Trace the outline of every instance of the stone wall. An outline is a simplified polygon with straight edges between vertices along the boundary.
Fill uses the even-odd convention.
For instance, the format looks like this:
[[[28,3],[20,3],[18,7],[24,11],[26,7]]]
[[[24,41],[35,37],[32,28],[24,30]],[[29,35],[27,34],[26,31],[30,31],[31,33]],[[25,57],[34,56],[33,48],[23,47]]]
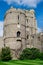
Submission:
[[[4,45],[3,37],[0,37],[0,49],[5,46]]]

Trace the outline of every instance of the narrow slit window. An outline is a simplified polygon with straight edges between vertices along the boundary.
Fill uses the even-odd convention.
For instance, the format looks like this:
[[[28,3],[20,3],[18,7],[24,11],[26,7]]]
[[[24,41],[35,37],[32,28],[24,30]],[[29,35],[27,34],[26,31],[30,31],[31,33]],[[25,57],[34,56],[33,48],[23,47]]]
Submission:
[[[18,16],[18,21],[19,19],[19,14]]]
[[[28,24],[28,20],[27,18],[27,22]]]
[[[27,40],[29,37],[29,35],[27,35]]]

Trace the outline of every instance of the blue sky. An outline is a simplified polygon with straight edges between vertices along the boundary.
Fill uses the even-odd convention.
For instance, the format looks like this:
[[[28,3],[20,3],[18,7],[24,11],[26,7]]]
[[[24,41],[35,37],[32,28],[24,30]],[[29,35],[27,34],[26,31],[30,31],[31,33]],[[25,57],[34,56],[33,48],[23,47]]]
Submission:
[[[34,9],[35,11],[36,18],[37,22],[38,29],[40,32],[42,28],[43,30],[43,0],[0,0],[0,36],[4,35],[3,34],[3,28],[4,16],[5,12],[12,6],[16,8],[27,9],[27,10]]]

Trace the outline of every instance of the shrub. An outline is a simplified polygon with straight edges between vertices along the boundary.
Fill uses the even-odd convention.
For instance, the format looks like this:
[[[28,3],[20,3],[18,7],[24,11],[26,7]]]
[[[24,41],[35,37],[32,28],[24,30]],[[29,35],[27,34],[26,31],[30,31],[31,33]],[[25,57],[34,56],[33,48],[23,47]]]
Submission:
[[[40,52],[39,57],[40,60],[43,60],[43,52]]]
[[[9,47],[4,47],[3,49],[2,47],[1,56],[1,60],[6,61],[11,60],[11,52]]]
[[[20,53],[20,59],[19,57],[20,60],[29,59],[34,59],[38,58],[39,54],[40,53],[38,49],[34,48],[29,49],[31,48],[27,48],[23,50],[22,53],[21,55]]]
[[[21,55],[20,53],[20,58],[18,59],[22,60],[27,59],[31,59],[31,55],[32,53],[29,48],[27,48],[23,50],[22,53]]]
[[[35,48],[31,48],[32,54],[32,55],[31,59],[35,59],[39,57],[40,52],[39,49]]]

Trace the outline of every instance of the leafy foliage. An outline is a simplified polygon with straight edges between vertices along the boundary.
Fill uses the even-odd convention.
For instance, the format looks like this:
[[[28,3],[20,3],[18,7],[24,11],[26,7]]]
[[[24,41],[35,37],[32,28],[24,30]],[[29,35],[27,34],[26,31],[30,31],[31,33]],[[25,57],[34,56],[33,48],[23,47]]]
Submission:
[[[31,59],[35,59],[39,57],[39,53],[40,53],[39,49],[35,48],[31,48],[32,54],[30,55],[32,55]]]
[[[11,52],[9,47],[4,47],[3,49],[2,47],[1,56],[1,60],[6,61],[11,60]]]
[[[40,60],[43,60],[43,52],[40,52],[39,57]]]
[[[31,57],[32,52],[31,52],[29,48],[27,48],[23,50],[21,56],[20,54],[20,59],[23,60],[24,59],[25,60],[26,59],[30,59]]]
[[[19,57],[20,60],[29,59],[34,59],[38,58],[40,51],[38,49],[34,48],[27,48],[23,50],[22,53],[21,55],[20,53],[20,59]]]

